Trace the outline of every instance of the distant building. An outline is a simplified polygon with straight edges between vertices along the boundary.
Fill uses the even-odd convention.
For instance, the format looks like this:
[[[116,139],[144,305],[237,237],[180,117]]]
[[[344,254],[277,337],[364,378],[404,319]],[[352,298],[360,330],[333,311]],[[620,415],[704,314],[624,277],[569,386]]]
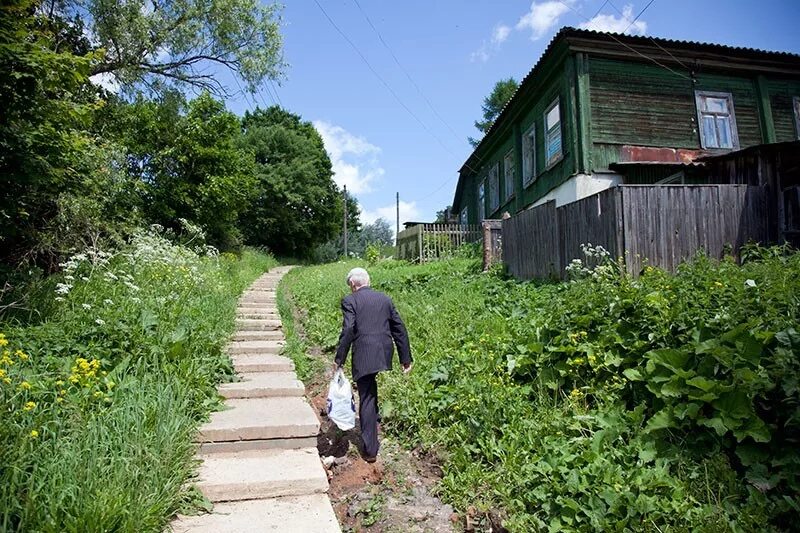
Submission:
[[[619,184],[694,183],[708,181],[709,172],[693,172],[706,159],[757,145],[800,140],[800,55],[720,45],[605,33],[563,27],[552,41],[461,169],[452,208],[462,223],[475,224],[486,218],[500,218],[504,211],[512,213],[555,199],[557,206],[572,202]]]

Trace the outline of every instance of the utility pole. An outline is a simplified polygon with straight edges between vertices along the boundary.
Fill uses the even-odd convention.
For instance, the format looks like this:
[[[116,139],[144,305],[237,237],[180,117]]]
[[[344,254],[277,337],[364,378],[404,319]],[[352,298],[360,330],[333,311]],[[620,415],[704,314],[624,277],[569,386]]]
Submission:
[[[396,237],[395,242],[397,245],[397,236],[399,235],[400,229],[400,223],[399,219],[400,217],[399,196],[399,192],[397,192],[396,195]]]
[[[348,240],[347,221],[348,217],[347,196],[347,192],[346,185],[344,185],[343,197],[344,203],[343,233],[343,243],[344,255],[346,259],[348,256]]]

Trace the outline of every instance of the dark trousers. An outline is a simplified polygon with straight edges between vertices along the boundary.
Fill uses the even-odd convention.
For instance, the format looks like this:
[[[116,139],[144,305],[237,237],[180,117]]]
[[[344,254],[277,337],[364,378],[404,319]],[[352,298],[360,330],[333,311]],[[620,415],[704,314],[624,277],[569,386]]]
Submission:
[[[357,380],[357,387],[359,395],[359,413],[361,434],[364,445],[364,455],[368,457],[373,457],[377,456],[379,447],[378,436],[378,395],[376,378],[377,374],[370,374],[364,376]]]

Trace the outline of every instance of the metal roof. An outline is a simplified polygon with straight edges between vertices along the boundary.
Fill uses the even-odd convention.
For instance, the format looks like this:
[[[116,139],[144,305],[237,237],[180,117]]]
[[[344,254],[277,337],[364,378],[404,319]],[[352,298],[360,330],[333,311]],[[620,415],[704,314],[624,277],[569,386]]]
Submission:
[[[489,129],[459,170],[462,171],[469,166],[472,159],[476,157],[480,160],[477,154],[503,121],[518,95],[539,73],[540,67],[552,50],[560,41],[575,38],[584,38],[600,43],[621,42],[628,45],[649,45],[654,43],[658,46],[667,46],[676,49],[682,48],[686,50],[711,52],[720,54],[733,55],[758,59],[788,59],[800,69],[800,54],[743,47],[695,41],[677,40],[646,36],[635,36],[624,34],[566,27],[562,27],[551,40],[537,62],[521,81],[518,88],[505,105]],[[460,179],[456,189],[457,198],[461,187]]]

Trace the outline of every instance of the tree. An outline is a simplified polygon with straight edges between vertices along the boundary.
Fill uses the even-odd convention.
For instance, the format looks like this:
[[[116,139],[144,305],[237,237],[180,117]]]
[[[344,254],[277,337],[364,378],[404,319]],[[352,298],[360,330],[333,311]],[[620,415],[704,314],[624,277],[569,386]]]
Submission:
[[[278,254],[306,257],[310,256],[317,245],[326,242],[339,232],[342,224],[343,206],[341,193],[332,179],[332,166],[321,137],[311,123],[276,106],[245,113],[243,120],[243,132],[242,147],[255,155],[255,193],[249,209],[240,216],[247,243],[267,246]]]
[[[191,87],[199,91],[208,91],[219,97],[228,95],[229,91],[208,67],[220,66],[230,70],[244,82],[251,93],[266,79],[276,79],[281,75],[284,64],[282,60],[282,38],[280,32],[280,6],[276,4],[263,4],[258,0],[88,0],[45,0],[42,12],[54,16],[79,15],[86,24],[91,44],[103,54],[91,65],[91,75],[113,75],[114,79],[125,87],[131,87],[141,82],[153,89],[176,84]]]
[[[139,99],[130,105],[120,101],[107,119],[109,131],[117,128],[118,141],[127,150],[127,171],[140,183],[143,201],[149,220],[170,228],[179,229],[182,218],[204,227],[209,243],[224,249],[236,248],[241,242],[239,215],[248,209],[255,187],[255,167],[252,154],[240,148],[241,125],[238,117],[225,109],[225,105],[205,93],[187,104],[180,93],[171,92],[154,101]]]
[[[391,246],[394,240],[392,228],[388,221],[383,218],[378,218],[374,223],[365,225],[360,232],[360,241],[364,243],[364,247],[370,244],[377,244],[387,246]]]
[[[507,79],[498,81],[495,85],[492,91],[484,100],[482,105],[483,119],[474,122],[474,126],[483,134],[487,132],[506,104],[511,98],[517,90],[519,86],[517,81],[512,77]],[[480,140],[469,137],[468,140],[473,147],[477,146]]]
[[[449,204],[445,209],[436,212],[436,217],[434,223],[448,223],[448,217],[452,208]]]

